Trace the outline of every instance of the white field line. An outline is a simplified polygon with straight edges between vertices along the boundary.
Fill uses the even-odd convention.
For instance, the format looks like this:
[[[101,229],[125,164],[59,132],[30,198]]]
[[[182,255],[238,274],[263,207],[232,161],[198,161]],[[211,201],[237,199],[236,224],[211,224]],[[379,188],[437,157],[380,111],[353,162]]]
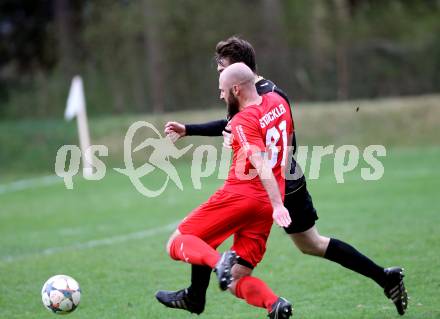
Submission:
[[[48,186],[53,184],[58,183],[63,181],[63,179],[55,175],[46,176],[29,179],[25,179],[16,181],[6,184],[0,184],[0,195],[3,194],[15,192],[31,188],[34,188],[44,186]]]
[[[171,231],[176,228],[179,222],[174,222],[167,225],[122,235],[111,236],[106,238],[91,240],[86,242],[73,244],[74,245],[47,248],[41,251],[33,253],[29,253],[15,256],[11,255],[7,256],[2,256],[0,260],[3,262],[12,262],[29,257],[45,256],[49,256],[61,252],[81,250],[93,248],[103,246],[108,246],[121,243],[132,240],[138,240],[150,237],[166,232]]]

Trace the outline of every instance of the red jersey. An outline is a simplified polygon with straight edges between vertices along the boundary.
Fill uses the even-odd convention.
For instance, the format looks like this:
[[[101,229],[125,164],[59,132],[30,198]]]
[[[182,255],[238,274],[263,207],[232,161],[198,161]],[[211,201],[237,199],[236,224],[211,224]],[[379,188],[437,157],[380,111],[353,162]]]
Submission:
[[[272,171],[278,183],[282,197],[284,197],[285,189],[285,183],[283,169],[287,162],[287,152],[288,138],[293,134],[292,120],[289,105],[282,97],[273,92],[262,95],[262,101],[260,105],[253,105],[247,107],[235,115],[231,121],[232,146],[233,152],[233,160],[228,177],[223,187],[224,191],[231,192],[254,198],[260,200],[269,201],[269,198],[255,169],[247,157],[256,152],[266,152],[267,159],[272,167]]]

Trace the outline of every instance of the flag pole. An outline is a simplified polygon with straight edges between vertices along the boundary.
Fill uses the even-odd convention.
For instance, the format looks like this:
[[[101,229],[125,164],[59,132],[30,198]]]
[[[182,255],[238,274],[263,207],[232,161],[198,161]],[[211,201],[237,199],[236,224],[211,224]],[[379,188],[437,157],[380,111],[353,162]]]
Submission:
[[[83,171],[83,176],[87,177],[91,176],[93,172],[92,157],[90,146],[90,136],[89,132],[84,91],[82,79],[81,77],[77,75],[72,79],[72,83],[70,89],[65,112],[65,119],[69,121],[76,117],[77,121],[77,125],[80,147],[82,155]]]

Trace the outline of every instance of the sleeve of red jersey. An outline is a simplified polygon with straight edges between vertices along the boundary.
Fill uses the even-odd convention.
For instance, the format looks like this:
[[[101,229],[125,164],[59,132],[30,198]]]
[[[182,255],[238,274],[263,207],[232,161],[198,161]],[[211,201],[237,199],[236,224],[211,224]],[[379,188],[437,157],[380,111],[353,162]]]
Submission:
[[[231,124],[231,129],[234,135],[234,137],[238,142],[241,148],[243,148],[247,155],[248,156],[252,155],[254,152],[259,151],[265,152],[266,148],[262,134],[259,122],[255,115],[250,113],[244,112],[242,113],[238,113],[234,118]]]

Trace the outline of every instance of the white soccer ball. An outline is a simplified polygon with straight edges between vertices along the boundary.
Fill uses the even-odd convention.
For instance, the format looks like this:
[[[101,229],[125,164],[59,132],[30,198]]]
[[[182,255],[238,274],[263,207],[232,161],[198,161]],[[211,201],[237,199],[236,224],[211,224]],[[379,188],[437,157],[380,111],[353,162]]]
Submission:
[[[81,295],[81,291],[78,282],[71,277],[66,275],[57,275],[48,279],[43,286],[41,293],[44,306],[50,311],[56,314],[67,314],[75,310],[79,304]]]

